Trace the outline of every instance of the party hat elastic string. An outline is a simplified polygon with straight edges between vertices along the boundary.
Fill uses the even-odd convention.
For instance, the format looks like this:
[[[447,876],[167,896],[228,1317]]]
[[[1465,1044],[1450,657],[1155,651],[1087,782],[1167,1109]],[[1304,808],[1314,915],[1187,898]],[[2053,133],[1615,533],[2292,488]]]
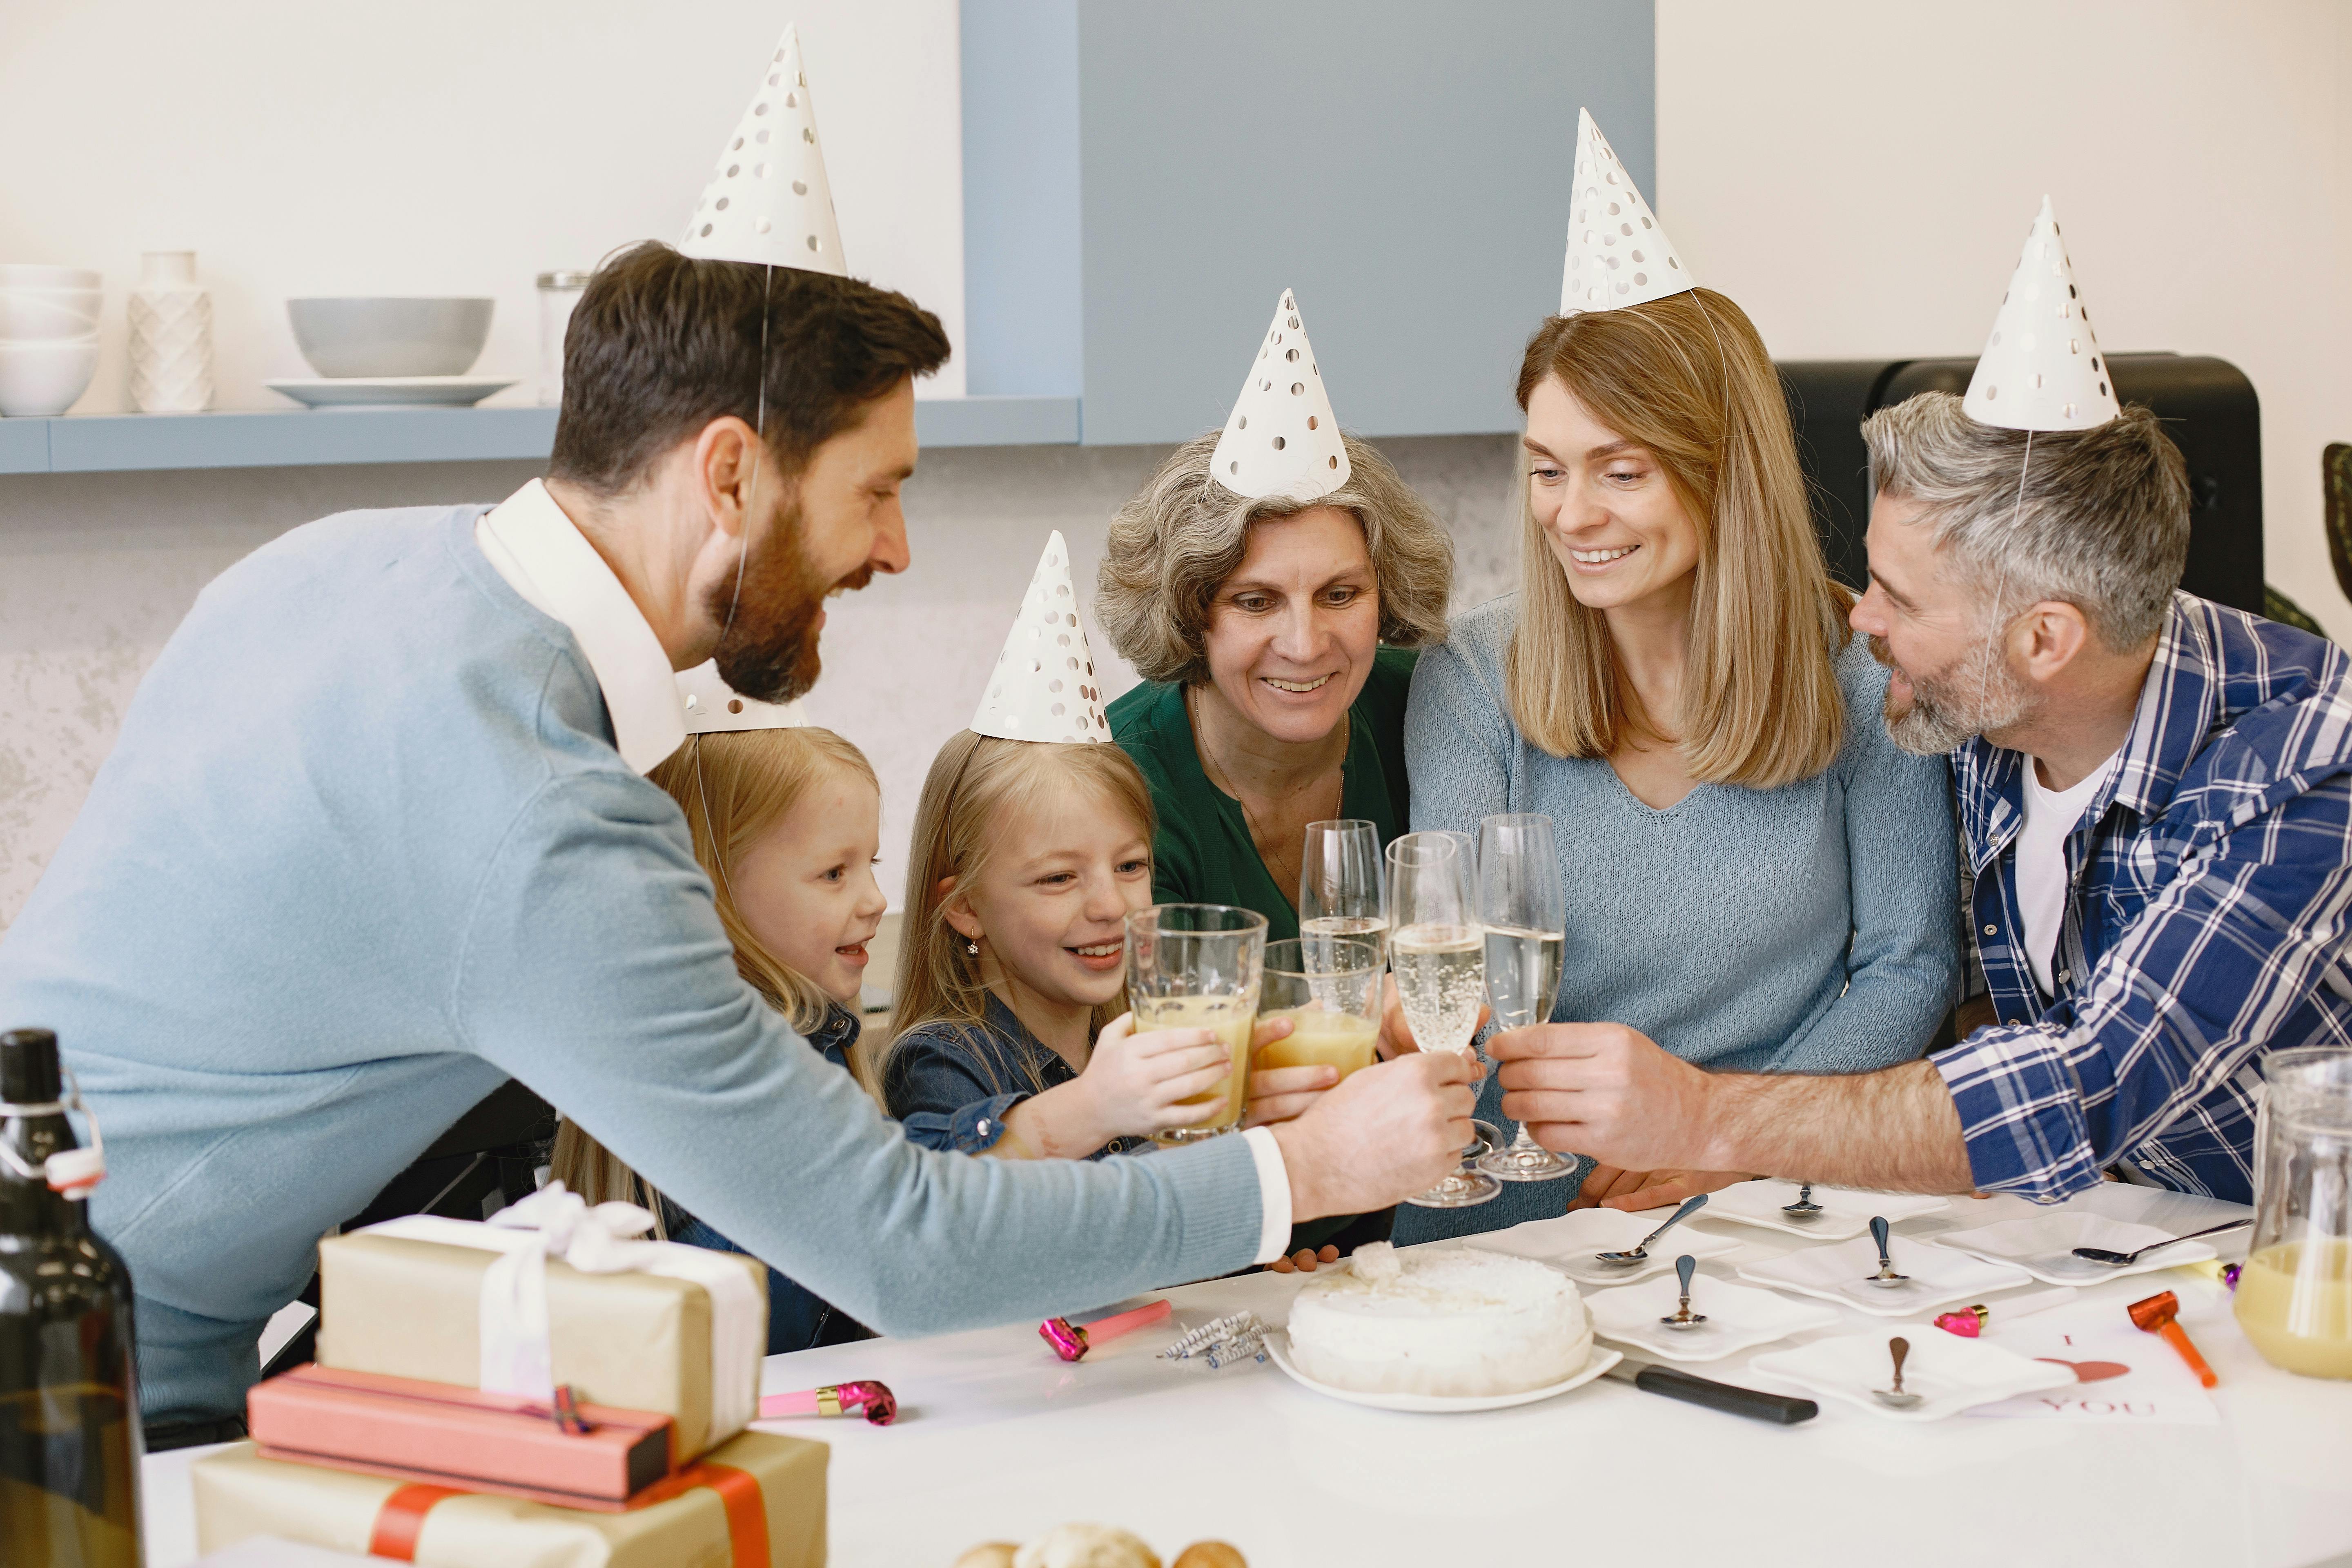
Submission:
[[[737,569],[728,617],[722,630],[722,638],[730,631],[740,602],[740,586],[748,556],[749,537],[751,526],[751,506],[755,500],[761,458],[765,447],[764,400],[770,323],[770,303],[773,268],[772,262],[764,268],[758,387],[755,401],[755,443],[751,469],[746,493],[746,507]]]

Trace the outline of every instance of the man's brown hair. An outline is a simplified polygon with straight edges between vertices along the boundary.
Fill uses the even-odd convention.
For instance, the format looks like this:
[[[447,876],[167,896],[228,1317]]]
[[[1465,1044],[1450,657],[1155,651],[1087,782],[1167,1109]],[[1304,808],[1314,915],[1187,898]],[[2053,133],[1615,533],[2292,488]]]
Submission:
[[[617,254],[596,270],[571,318],[565,342],[563,393],[548,476],[607,498],[631,489],[658,456],[717,418],[731,415],[761,426],[761,348],[766,345],[764,437],[783,474],[795,474],[816,447],[854,423],[864,405],[944,364],[951,351],[937,318],[903,295],[854,279],[797,269],[686,258],[667,245],[647,241]]]

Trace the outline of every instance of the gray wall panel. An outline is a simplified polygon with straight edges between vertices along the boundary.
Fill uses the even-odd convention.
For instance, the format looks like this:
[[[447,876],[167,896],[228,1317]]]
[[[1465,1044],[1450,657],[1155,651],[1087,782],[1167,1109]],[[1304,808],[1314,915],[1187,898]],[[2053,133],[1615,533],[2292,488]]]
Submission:
[[[1400,0],[1080,0],[1078,20],[1086,442],[1108,444],[1175,440],[1222,423],[1281,289],[1294,287],[1341,423],[1366,435],[1495,431],[1517,428],[1511,385],[1526,336],[1557,305],[1578,105],[1588,106],[1654,202],[1654,19],[1649,0],[1474,0],[1441,6]],[[967,0],[967,50],[976,2]]]

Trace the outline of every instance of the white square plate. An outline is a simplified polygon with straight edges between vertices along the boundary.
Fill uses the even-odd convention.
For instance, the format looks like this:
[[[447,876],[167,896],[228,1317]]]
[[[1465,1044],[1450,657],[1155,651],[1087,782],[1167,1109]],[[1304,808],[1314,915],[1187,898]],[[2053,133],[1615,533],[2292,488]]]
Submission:
[[[1596,1333],[1675,1362],[1707,1362],[1798,1333],[1835,1326],[1840,1320],[1833,1309],[1790,1300],[1774,1292],[1701,1276],[1694,1280],[1692,1310],[1705,1314],[1707,1321],[1686,1330],[1670,1328],[1659,1321],[1678,1310],[1678,1284],[1670,1277],[1651,1284],[1595,1291],[1585,1299]]]
[[[1929,1327],[1911,1326],[1900,1336],[1882,1331],[1831,1338],[1752,1358],[1748,1370],[1751,1376],[1834,1398],[1891,1420],[1911,1422],[1939,1420],[1972,1407],[2075,1383],[2074,1371],[2057,1363],[2030,1360],[1986,1342],[1961,1338]],[[1906,1338],[1910,1347],[1905,1368],[1905,1390],[1923,1396],[1920,1405],[1897,1410],[1874,1398],[1873,1391],[1889,1388],[1892,1381],[1891,1338]]]
[[[1801,1184],[1770,1179],[1735,1184],[1712,1194],[1705,1212],[1711,1218],[1727,1220],[1820,1240],[1844,1240],[1865,1233],[1870,1218],[1882,1215],[1891,1223],[1948,1209],[1948,1200],[1940,1196],[1879,1193],[1816,1185],[1811,1198],[1824,1211],[1811,1221],[1798,1221],[1782,1213],[1782,1206],[1798,1201]]]
[[[2174,1232],[2088,1213],[2058,1213],[1936,1235],[1931,1243],[1983,1259],[2020,1267],[2037,1279],[2053,1284],[2081,1285],[2210,1259],[2217,1256],[2215,1248],[2203,1241],[2183,1241],[2158,1248],[2131,1265],[2108,1265],[2072,1256],[2074,1247],[2087,1247],[2127,1253],[2159,1243]]]
[[[1919,1315],[1948,1303],[1980,1299],[1986,1294],[2031,1282],[2025,1270],[1895,1236],[1889,1238],[1890,1257],[1896,1271],[1910,1278],[1904,1285],[1884,1288],[1864,1283],[1879,1268],[1877,1246],[1867,1237],[1737,1267],[1740,1277],[1755,1282],[1829,1300],[1876,1316],[1892,1318]]]
[[[1672,1208],[1636,1213],[1604,1208],[1574,1211],[1556,1219],[1527,1222],[1503,1231],[1472,1236],[1465,1242],[1472,1247],[1548,1262],[1584,1286],[1625,1285],[1671,1269],[1677,1257],[1687,1254],[1705,1260],[1734,1252],[1743,1244],[1734,1239],[1691,1229],[1687,1223],[1670,1231],[1649,1249],[1648,1260],[1627,1268],[1599,1263],[1596,1254],[1605,1250],[1628,1250],[1664,1222]]]

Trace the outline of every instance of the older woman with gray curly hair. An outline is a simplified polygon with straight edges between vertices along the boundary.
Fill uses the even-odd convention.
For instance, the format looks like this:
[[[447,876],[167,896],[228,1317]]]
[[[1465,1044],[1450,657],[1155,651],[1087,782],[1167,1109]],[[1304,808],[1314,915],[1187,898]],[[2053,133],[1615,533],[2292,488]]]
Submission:
[[[1153,877],[1160,900],[1228,903],[1265,914],[1272,940],[1297,935],[1297,897],[1307,824],[1338,817],[1372,820],[1384,845],[1410,823],[1402,729],[1415,648],[1444,638],[1454,558],[1446,529],[1371,445],[1344,437],[1350,474],[1343,486],[1310,501],[1239,496],[1211,477],[1215,432],[1181,446],[1112,521],[1095,609],[1098,624],[1147,682],[1109,706],[1114,736],[1149,779],[1159,819]]]

